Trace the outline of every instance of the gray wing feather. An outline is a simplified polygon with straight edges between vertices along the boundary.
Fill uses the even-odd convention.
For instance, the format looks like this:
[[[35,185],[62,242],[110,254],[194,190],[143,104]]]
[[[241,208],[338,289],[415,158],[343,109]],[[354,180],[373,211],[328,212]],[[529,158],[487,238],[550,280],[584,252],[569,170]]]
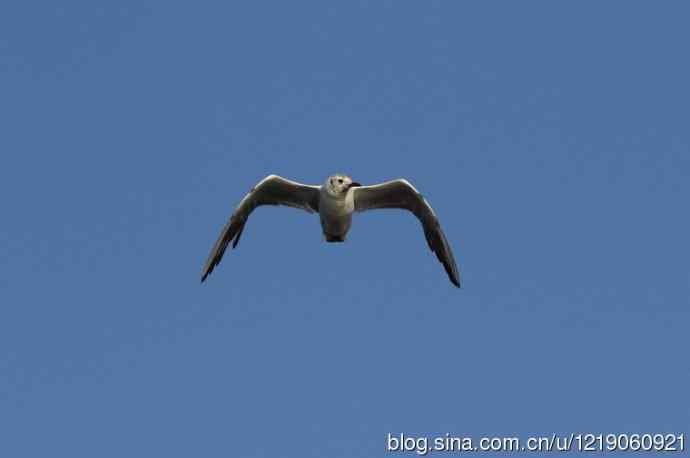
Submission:
[[[374,209],[391,208],[404,209],[413,213],[421,223],[429,246],[443,265],[451,282],[459,288],[461,284],[460,275],[451,248],[434,211],[424,198],[407,180],[400,179],[370,186],[354,187],[354,203],[356,211],[364,211]]]
[[[275,175],[269,175],[258,183],[242,200],[223,229],[212,249],[202,272],[201,282],[203,282],[221,260],[228,244],[233,240],[233,249],[237,246],[247,220],[254,209],[262,205],[279,205],[302,209],[310,213],[318,212],[319,198],[319,187],[301,184]]]

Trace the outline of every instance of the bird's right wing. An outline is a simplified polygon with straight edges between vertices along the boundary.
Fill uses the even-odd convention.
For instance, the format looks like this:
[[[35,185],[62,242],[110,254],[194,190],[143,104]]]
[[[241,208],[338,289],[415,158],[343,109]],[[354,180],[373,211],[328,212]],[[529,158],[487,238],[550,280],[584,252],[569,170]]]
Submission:
[[[233,240],[233,249],[237,246],[248,217],[255,208],[262,205],[280,205],[299,208],[311,213],[318,212],[319,204],[319,186],[305,185],[274,175],[269,175],[258,183],[242,200],[225,226],[213,247],[202,272],[201,282],[203,282],[221,260],[229,242]]]
[[[429,246],[443,265],[451,282],[459,288],[461,284],[460,275],[450,246],[440,226],[437,216],[427,201],[407,180],[399,179],[371,186],[353,187],[355,210],[359,212],[373,209],[394,208],[407,210],[413,213],[421,223]]]

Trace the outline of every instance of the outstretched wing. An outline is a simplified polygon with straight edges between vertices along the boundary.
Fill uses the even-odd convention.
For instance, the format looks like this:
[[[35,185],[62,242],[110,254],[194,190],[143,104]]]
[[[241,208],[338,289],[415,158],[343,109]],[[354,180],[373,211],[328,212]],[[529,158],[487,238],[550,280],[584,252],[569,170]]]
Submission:
[[[430,247],[444,267],[451,282],[458,287],[461,287],[460,275],[450,246],[440,226],[437,216],[429,204],[423,197],[407,180],[400,179],[370,186],[354,187],[354,203],[356,211],[364,211],[373,209],[390,208],[404,209],[413,213],[420,221],[423,227],[426,239]]]
[[[203,282],[221,260],[229,242],[233,241],[233,249],[237,246],[248,217],[255,208],[262,205],[280,205],[299,208],[311,213],[318,212],[319,200],[319,186],[305,185],[274,175],[269,175],[258,183],[242,200],[225,226],[213,247],[202,272],[201,282]]]

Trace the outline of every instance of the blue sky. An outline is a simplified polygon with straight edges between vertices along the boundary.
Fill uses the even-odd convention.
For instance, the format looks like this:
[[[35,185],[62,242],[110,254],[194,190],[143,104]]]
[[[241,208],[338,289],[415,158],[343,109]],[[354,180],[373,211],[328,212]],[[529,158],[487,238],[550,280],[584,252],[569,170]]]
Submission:
[[[689,313],[690,82],[688,5],[681,2],[460,2],[442,1],[320,2],[9,2],[0,5],[0,188],[3,212],[0,232],[0,456],[384,457],[386,433],[473,436],[598,432],[686,432],[690,422]],[[324,244],[317,217],[281,207],[255,211],[240,242],[202,286],[198,277],[209,250],[235,205],[256,182],[270,173],[318,184],[333,172],[346,172],[365,184],[405,176],[428,198],[439,216],[463,273],[464,289],[454,289],[426,244],[417,220],[404,212],[384,211],[357,215],[346,244]]]

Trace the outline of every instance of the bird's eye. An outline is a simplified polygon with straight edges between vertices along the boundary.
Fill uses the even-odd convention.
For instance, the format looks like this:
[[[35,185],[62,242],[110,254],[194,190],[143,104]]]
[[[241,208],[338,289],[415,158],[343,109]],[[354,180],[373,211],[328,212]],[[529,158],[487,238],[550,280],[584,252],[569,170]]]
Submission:
[[[338,181],[341,185],[343,183],[343,179],[338,179]]]

